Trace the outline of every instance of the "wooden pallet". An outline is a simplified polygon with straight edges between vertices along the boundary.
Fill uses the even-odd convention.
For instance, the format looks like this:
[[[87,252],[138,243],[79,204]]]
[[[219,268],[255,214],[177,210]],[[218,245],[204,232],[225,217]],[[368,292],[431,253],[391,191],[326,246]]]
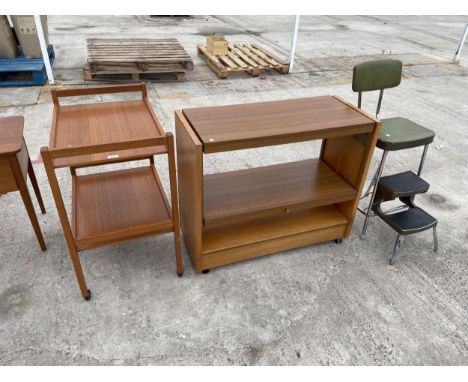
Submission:
[[[191,58],[180,44],[176,38],[169,39],[87,39],[88,60],[83,69],[85,80],[125,80],[158,79],[158,77],[180,81],[185,80],[185,71],[193,69],[193,62]]]
[[[221,78],[227,78],[230,73],[235,72],[246,72],[252,76],[259,76],[262,70],[274,69],[283,74],[288,73],[289,68],[289,64],[284,62],[282,59],[257,44],[251,43],[240,43],[236,44],[229,44],[228,49],[229,53],[225,56],[215,56],[209,53],[204,45],[197,45],[197,49],[198,55],[204,59],[207,63],[216,73]]]

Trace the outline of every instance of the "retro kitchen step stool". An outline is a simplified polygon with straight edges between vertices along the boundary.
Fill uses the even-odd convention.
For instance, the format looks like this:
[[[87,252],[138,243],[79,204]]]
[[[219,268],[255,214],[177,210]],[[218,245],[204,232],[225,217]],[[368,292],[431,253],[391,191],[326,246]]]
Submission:
[[[436,228],[437,220],[426,212],[414,204],[415,195],[427,192],[429,184],[420,177],[429,145],[434,139],[434,132],[406,118],[397,117],[382,120],[381,131],[376,146],[384,151],[377,170],[367,191],[363,197],[370,196],[369,207],[365,210],[359,210],[366,215],[361,235],[361,238],[365,236],[372,211],[397,232],[397,236],[390,264],[395,262],[404,236],[424,231],[432,227],[434,238],[434,252],[438,249]],[[402,74],[402,62],[398,60],[376,60],[357,64],[354,68],[352,86],[353,91],[358,92],[358,107],[361,108],[362,92],[380,90],[376,113],[378,119],[384,90],[400,85]],[[419,147],[424,146],[417,175],[412,170],[388,176],[382,177],[383,168],[389,152]],[[382,209],[382,203],[397,199],[401,201],[403,205],[385,212]],[[404,211],[395,213],[403,207]]]

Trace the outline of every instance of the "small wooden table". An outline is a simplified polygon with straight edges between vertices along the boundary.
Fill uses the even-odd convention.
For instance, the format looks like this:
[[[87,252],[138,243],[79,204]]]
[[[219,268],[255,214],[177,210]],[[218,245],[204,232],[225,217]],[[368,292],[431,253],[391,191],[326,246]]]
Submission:
[[[42,213],[46,213],[36,178],[23,135],[24,119],[22,116],[0,118],[0,195],[19,190],[40,246],[41,250],[45,251],[46,247],[39,224],[30,196],[27,186],[27,174],[29,176]]]
[[[174,153],[174,140],[171,133],[165,134],[148,101],[145,84],[60,90],[52,90],[54,109],[49,147],[42,147],[41,153],[66,239],[82,295],[87,301],[92,296],[86,285],[78,255],[79,251],[94,248],[150,235],[170,232],[174,233],[177,273],[181,277],[183,273],[181,249]],[[85,104],[60,105],[59,98],[125,92],[140,92],[141,98],[136,100]],[[72,195],[71,224],[68,218],[55,171],[62,167],[69,167],[72,175]],[[82,175],[77,173],[80,168],[135,160],[149,160],[149,165],[141,167]],[[169,203],[154,163],[154,155],[163,154],[168,155],[171,195],[172,199]]]
[[[379,121],[338,97],[319,97],[216,107],[195,108],[176,111],[176,132],[182,233],[197,272],[206,271],[211,268],[287,249],[335,239],[340,242],[349,236],[366,176],[380,128]],[[203,175],[203,156],[212,153],[305,141],[322,139],[321,153],[318,158],[270,166],[207,175]]]

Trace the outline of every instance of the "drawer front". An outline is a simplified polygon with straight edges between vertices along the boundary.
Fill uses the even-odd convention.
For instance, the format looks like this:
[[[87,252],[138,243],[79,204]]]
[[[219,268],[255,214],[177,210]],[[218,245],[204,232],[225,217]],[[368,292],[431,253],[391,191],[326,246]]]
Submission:
[[[0,157],[0,194],[3,194],[17,190],[16,182],[7,157]]]

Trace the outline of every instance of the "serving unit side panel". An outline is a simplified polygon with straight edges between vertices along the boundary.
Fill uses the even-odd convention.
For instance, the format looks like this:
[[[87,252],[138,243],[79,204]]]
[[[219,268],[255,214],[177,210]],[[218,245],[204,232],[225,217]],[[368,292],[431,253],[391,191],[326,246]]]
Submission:
[[[201,142],[184,116],[181,111],[176,111],[175,116],[176,136],[177,158],[177,170],[179,193],[179,202],[181,221],[181,227],[185,243],[193,263],[196,271],[199,272],[203,271],[201,262],[202,250],[202,214],[203,209],[202,205],[203,191],[203,147]]]
[[[348,225],[344,238],[349,236],[368,171],[377,139],[380,132],[380,122],[375,122],[372,132],[367,134],[352,135],[336,138],[323,140],[321,152],[321,159],[357,191],[355,199],[350,201],[336,204],[337,209],[348,219]]]

